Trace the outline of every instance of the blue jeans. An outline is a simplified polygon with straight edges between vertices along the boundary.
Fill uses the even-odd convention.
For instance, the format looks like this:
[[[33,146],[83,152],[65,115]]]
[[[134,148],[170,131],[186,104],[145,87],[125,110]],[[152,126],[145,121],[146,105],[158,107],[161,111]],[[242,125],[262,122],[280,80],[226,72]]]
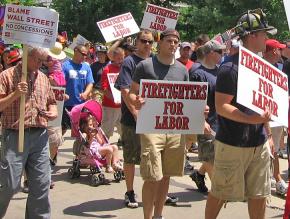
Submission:
[[[20,187],[23,171],[25,170],[27,176],[29,192],[26,205],[26,210],[25,219],[46,219],[50,218],[49,188],[50,186],[50,165],[49,161],[48,138],[47,130],[43,128],[30,128],[25,129],[24,140],[24,153],[18,153],[18,130],[3,130],[2,141],[2,148],[4,151],[4,155],[0,160],[0,218],[3,218],[7,210],[10,201],[14,194],[18,192]]]

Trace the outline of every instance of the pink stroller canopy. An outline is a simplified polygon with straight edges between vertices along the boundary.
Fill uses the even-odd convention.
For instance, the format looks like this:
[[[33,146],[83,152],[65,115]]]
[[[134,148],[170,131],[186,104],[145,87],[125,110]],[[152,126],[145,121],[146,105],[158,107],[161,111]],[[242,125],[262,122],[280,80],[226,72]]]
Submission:
[[[69,115],[71,120],[71,136],[74,137],[80,137],[79,130],[79,122],[81,118],[83,118],[87,117],[89,113],[95,118],[99,125],[100,126],[101,125],[102,117],[102,109],[101,105],[97,102],[93,100],[89,100],[85,102],[85,103],[74,106],[70,112],[69,111]]]

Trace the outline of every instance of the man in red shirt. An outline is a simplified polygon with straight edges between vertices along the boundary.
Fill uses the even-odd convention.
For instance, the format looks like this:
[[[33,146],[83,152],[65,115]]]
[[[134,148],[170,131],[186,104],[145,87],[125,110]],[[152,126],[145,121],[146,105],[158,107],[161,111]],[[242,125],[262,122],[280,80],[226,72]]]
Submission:
[[[191,59],[190,61],[191,52],[192,54],[191,48],[191,44],[188,42],[185,42],[181,43],[179,51],[180,51],[180,56],[177,60],[183,64],[187,68],[188,72],[194,62]]]
[[[101,88],[104,92],[104,96],[102,104],[103,108],[103,113],[102,128],[104,131],[107,137],[110,138],[113,134],[114,128],[116,125],[118,133],[121,134],[120,117],[121,119],[121,103],[116,100],[114,100],[111,88],[107,77],[108,73],[113,73],[117,74],[115,78],[116,78],[120,71],[121,64],[123,63],[124,57],[124,51],[122,48],[118,47],[113,52],[113,57],[112,64],[107,65],[104,69],[101,78]]]

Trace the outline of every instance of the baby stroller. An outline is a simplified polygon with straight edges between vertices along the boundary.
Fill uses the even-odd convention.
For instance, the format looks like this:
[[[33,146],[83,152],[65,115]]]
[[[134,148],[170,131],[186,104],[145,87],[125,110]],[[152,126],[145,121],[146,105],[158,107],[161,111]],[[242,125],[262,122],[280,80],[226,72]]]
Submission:
[[[106,165],[106,160],[103,158],[97,158],[96,156],[92,156],[92,151],[82,132],[80,130],[80,119],[85,118],[91,115],[94,117],[99,127],[97,127],[98,131],[102,134],[107,144],[108,140],[103,131],[100,127],[102,119],[102,107],[97,101],[89,100],[82,104],[76,106],[72,108],[70,112],[67,111],[71,121],[71,136],[76,138],[73,148],[73,152],[75,156],[72,167],[69,168],[68,171],[70,178],[79,178],[81,174],[80,168],[88,169],[86,168],[90,168],[91,182],[91,186],[97,186],[101,184],[109,183],[105,176],[102,172],[102,167]],[[124,174],[122,170],[118,170],[114,172],[114,178],[116,182],[120,182],[124,178]]]

